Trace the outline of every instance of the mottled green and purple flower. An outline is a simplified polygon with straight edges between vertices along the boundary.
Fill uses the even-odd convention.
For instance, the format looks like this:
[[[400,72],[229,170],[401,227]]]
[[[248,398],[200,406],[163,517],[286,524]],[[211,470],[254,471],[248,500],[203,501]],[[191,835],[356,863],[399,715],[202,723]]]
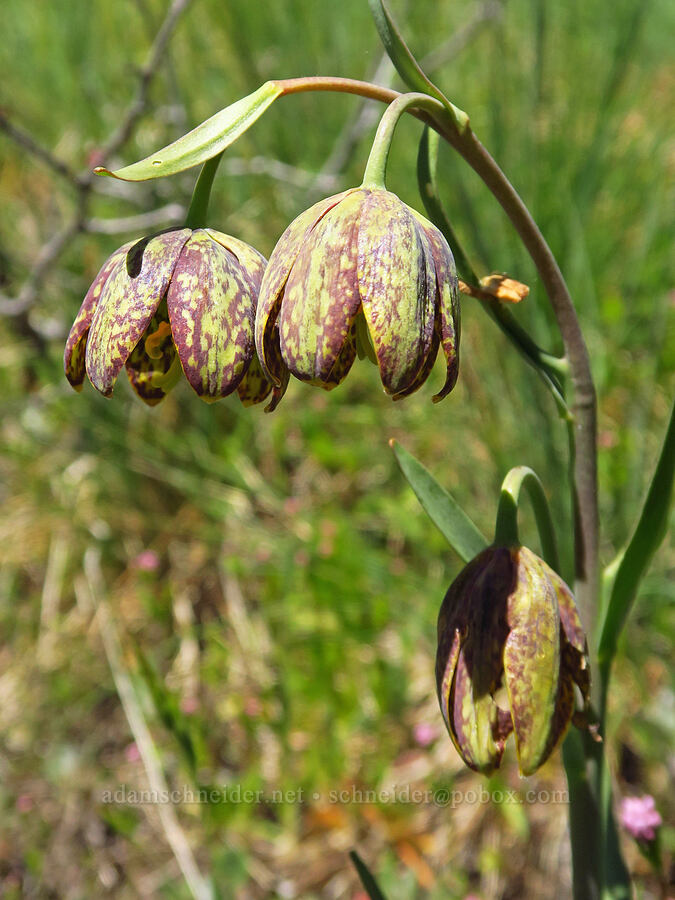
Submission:
[[[446,356],[447,378],[435,401],[447,395],[457,381],[459,338],[458,282],[452,252],[439,230],[389,191],[378,188],[356,188],[321,201],[292,221],[273,250],[262,284],[256,321],[256,348],[264,371],[282,391],[290,373],[303,381],[332,390],[346,377],[357,355],[370,357],[378,366],[385,391],[397,400],[416,391],[429,376],[440,346]]]
[[[499,767],[507,738],[514,733],[520,771],[524,776],[533,773],[548,758],[563,737],[575,712],[575,684],[587,705],[590,687],[586,642],[572,593],[562,579],[542,560],[525,547],[490,546],[467,565],[448,590],[439,614],[436,676],[439,700],[445,723],[456,748],[468,766],[487,775]]]
[[[261,402],[274,390],[256,359],[254,344],[254,322],[258,293],[267,260],[256,250],[238,239],[211,229],[182,228],[162,232],[122,246],[105,262],[88,291],[67,340],[64,357],[65,375],[76,390],[80,390],[86,373],[95,388],[108,397],[123,366],[137,395],[151,406],[159,403],[183,373],[196,393],[205,401],[214,401],[236,390],[245,405]]]

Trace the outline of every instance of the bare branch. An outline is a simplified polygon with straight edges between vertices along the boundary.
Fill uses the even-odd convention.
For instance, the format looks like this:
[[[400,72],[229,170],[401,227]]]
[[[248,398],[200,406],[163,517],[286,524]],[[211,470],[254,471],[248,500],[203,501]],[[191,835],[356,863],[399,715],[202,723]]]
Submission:
[[[86,221],[83,226],[83,230],[90,233],[113,235],[134,232],[145,233],[150,229],[162,226],[168,226],[182,222],[187,211],[184,206],[176,203],[172,203],[158,209],[141,214],[118,218],[110,218],[106,219],[92,218]]]
[[[141,71],[136,96],[119,127],[110,137],[102,149],[102,158],[106,159],[113,155],[129,140],[138,121],[147,108],[149,88],[160,64],[180,16],[192,0],[173,0],[173,1],[150,49],[147,60]]]
[[[43,147],[27,132],[13,124],[2,110],[0,110],[0,128],[12,141],[45,164],[55,173],[75,185],[79,184],[79,176],[65,163],[52,154],[49,150]]]
[[[325,191],[335,190],[339,184],[339,176],[327,173],[325,174],[308,171],[282,162],[278,160],[262,156],[256,156],[250,159],[238,158],[231,158],[224,161],[222,168],[231,176],[264,175],[294,186],[301,188],[318,185]]]
[[[0,315],[11,316],[18,316],[26,312],[34,305],[45,277],[75,236],[83,229],[84,221],[84,211],[82,203],[76,214],[64,228],[58,232],[43,246],[29,275],[16,298],[8,298],[0,295]]]
[[[22,147],[79,190],[77,209],[70,221],[43,246],[27,278],[16,297],[12,298],[0,295],[0,315],[11,316],[22,321],[29,331],[34,331],[28,320],[27,313],[36,301],[43,283],[50,271],[74,237],[84,230],[100,233],[116,233],[123,220],[113,220],[106,225],[100,220],[86,220],[94,182],[94,175],[88,170],[80,174],[75,173],[64,163],[43,147],[29,134],[16,126],[0,110],[0,128],[17,144]],[[136,95],[121,123],[103,146],[102,155],[107,157],[115,153],[126,143],[147,106],[150,85],[165,56],[166,50],[179,18],[192,0],[173,0],[159,29],[140,74]],[[143,215],[126,220],[120,232],[142,227]],[[168,205],[159,220],[162,224],[173,217],[166,212],[174,213],[175,209]],[[151,227],[157,222],[159,210],[146,215]]]

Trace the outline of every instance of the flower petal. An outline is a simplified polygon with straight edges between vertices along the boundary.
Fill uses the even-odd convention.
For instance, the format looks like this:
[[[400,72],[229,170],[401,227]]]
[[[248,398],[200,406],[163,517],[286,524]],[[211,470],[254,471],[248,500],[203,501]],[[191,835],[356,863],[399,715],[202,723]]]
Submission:
[[[435,275],[430,247],[425,234],[407,207],[397,196],[385,190],[371,190],[362,204],[358,241],[358,283],[363,310],[378,360],[382,382],[388,394],[397,394],[409,388],[424,365],[433,341],[435,296]]]
[[[364,191],[358,190],[351,193],[323,215],[306,239],[291,269],[284,289],[278,321],[282,356],[291,373],[302,380],[321,384],[327,380],[339,356],[360,305],[357,281],[359,211],[364,199]]]
[[[439,393],[434,396],[434,402],[440,401],[451,391],[457,380],[459,364],[460,320],[459,292],[455,261],[450,248],[442,233],[429,221],[413,210],[415,216],[425,232],[431,246],[436,275],[436,305],[440,315],[440,329],[441,343],[446,359],[447,371],[445,384]]]
[[[466,764],[473,769],[487,775],[499,767],[504,747],[499,706],[495,702],[489,692],[477,692],[473,674],[463,648],[459,656],[452,691],[452,733],[457,747]],[[494,739],[497,733],[500,737],[499,743]]]
[[[489,547],[465,567],[446,593],[438,618],[438,650],[436,658],[436,680],[440,706],[450,735],[459,753],[469,767],[487,774],[499,766],[506,738],[510,729],[510,716],[504,715],[492,698],[501,676],[501,642],[493,626],[498,624],[510,583],[510,560],[502,558],[501,551]],[[505,562],[508,572],[503,572]]]
[[[510,550],[518,575],[518,582],[508,600],[507,620],[510,631],[504,647],[504,671],[514,729],[520,771],[524,776],[533,772],[545,761],[556,704],[560,667],[560,626],[556,592],[541,560],[526,548],[520,547]]]
[[[112,271],[134,243],[129,242],[118,249],[108,258],[99,271],[87,292],[67,339],[64,354],[64,368],[66,377],[75,390],[81,390],[85,375],[85,347],[90,326],[103,288]]]
[[[290,271],[308,235],[323,215],[336,205],[349,193],[349,191],[322,200],[300,214],[286,229],[280,238],[271,256],[261,285],[255,327],[256,349],[264,372],[270,380],[280,384],[284,376],[283,368],[278,365],[280,360],[273,351],[276,342],[268,338],[267,345],[272,351],[268,356],[265,344],[265,335],[274,328],[278,316],[282,292]]]
[[[438,354],[438,350],[440,342],[440,327],[435,327],[432,344],[424,364],[415,378],[408,388],[393,395],[392,399],[396,401],[415,393],[425,383],[433,369]]]
[[[331,390],[340,385],[348,374],[357,356],[356,336],[357,330],[356,322],[352,321],[341,350],[332,367],[326,379],[322,382],[321,387],[327,390]]]
[[[237,387],[237,392],[242,404],[246,407],[258,404],[264,401],[273,389],[272,383],[268,380],[263,371],[256,354],[254,353],[249,367],[244,377]]]
[[[93,385],[106,396],[110,396],[116,378],[131,352],[145,332],[167,290],[177,258],[191,232],[188,228],[161,233],[136,242],[124,257],[119,260],[105,283],[91,324],[86,349],[86,371]]]
[[[240,265],[254,285],[257,297],[267,264],[266,258],[252,246],[234,237],[210,228],[205,229],[211,238],[222,246],[236,257]]]
[[[199,229],[194,231],[184,246],[176,264],[167,295],[168,312],[174,341],[187,379],[197,394],[205,400],[216,400],[233,392],[244,377],[253,355],[253,330],[259,280],[265,260],[251,248],[247,255],[256,263],[250,274],[236,256],[205,230]]]

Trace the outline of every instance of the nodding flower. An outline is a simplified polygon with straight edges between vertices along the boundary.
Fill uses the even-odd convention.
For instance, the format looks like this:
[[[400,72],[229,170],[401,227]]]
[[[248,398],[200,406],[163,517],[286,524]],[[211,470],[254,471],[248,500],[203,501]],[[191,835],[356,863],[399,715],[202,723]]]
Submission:
[[[64,357],[65,375],[74,388],[80,391],[86,373],[94,387],[108,397],[123,366],[134,390],[149,406],[159,403],[184,373],[193,390],[205,401],[215,401],[236,390],[245,405],[261,402],[276,389],[263,373],[256,357],[254,343],[254,320],[260,285],[266,264],[265,258],[247,243],[209,228],[183,228],[164,231],[121,246],[104,264],[87,292],[67,340]]]
[[[288,227],[276,245],[263,278],[256,318],[256,347],[264,373],[283,391],[289,372],[301,380],[329,390],[342,383],[357,356],[368,356],[378,366],[384,390],[396,400],[414,392],[427,380],[441,346],[446,357],[446,382],[434,400],[439,400],[449,393],[457,380],[460,325],[457,274],[452,253],[440,230],[386,189],[360,187],[323,200],[301,214]]]

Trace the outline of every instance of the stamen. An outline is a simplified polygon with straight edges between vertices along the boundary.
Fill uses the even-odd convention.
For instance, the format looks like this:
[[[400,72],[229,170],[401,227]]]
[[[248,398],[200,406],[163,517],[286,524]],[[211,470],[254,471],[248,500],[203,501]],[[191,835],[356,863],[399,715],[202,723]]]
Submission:
[[[171,327],[167,321],[160,322],[156,331],[146,335],[144,347],[146,355],[152,359],[160,359],[164,352],[160,349],[160,345],[164,338],[171,334]]]

